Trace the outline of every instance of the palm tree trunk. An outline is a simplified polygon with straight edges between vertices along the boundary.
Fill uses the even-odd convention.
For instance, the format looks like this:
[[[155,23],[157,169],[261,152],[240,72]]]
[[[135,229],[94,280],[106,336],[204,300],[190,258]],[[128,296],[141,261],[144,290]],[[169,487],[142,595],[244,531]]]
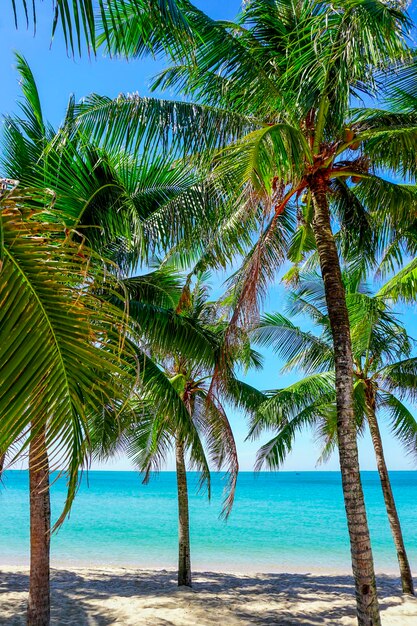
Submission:
[[[328,312],[334,344],[336,389],[338,446],[343,490],[351,548],[352,566],[355,583],[358,626],[380,626],[380,620],[373,560],[363,492],[361,483],[353,403],[353,386],[352,375],[353,365],[349,321],[339,259],[331,227],[327,195],[328,188],[326,179],[317,179],[311,188],[314,211],[313,229],[317,246],[324,285]]]
[[[27,618],[27,626],[49,626],[50,620],[50,591],[49,587],[50,567],[50,503],[48,459],[45,440],[46,428],[41,428],[31,441],[29,452],[30,507],[30,540],[31,544],[30,567],[30,582]]]
[[[188,494],[187,483],[187,479],[184,454],[184,446],[178,435],[176,438],[176,470],[178,498],[179,540],[178,567],[178,585],[192,587],[191,576],[190,545],[189,522]]]
[[[4,469],[5,460],[6,456],[6,453],[4,453],[0,455],[0,479],[1,481]]]
[[[378,471],[389,521],[394,542],[396,548],[400,571],[403,593],[407,594],[414,595],[414,588],[412,574],[405,547],[399,518],[395,503],[388,472],[385,460],[381,436],[375,410],[375,401],[374,397],[368,394],[367,403],[367,415],[370,432],[376,457]]]

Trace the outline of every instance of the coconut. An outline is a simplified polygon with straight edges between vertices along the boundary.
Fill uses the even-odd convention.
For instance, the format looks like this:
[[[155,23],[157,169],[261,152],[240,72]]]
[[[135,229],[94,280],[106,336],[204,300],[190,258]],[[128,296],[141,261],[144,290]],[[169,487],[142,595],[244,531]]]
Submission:
[[[345,128],[344,131],[344,139],[345,143],[349,143],[355,138],[355,134],[353,130],[349,128]]]

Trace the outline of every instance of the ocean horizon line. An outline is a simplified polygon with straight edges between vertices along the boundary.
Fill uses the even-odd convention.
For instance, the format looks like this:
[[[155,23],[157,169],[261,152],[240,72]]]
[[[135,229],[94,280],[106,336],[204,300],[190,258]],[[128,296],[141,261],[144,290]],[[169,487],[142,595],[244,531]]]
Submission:
[[[251,470],[239,470],[239,474],[269,475],[288,474],[341,474],[340,470],[312,470],[263,470],[259,471]],[[78,470],[78,473],[130,473],[141,474],[140,470],[134,469],[114,469],[98,468],[92,469],[86,468]],[[388,473],[404,473],[417,472],[417,468],[413,469],[390,469]],[[152,477],[161,474],[176,474],[175,469],[171,470],[160,470],[156,472],[151,472]],[[28,472],[28,469],[9,468],[4,470],[3,474],[10,472]],[[378,469],[361,469],[360,473],[378,473]],[[212,475],[226,474],[227,472],[223,470],[211,470]],[[187,474],[195,475],[201,473],[195,470],[187,470]],[[62,473],[67,470],[57,469],[50,472],[53,474]]]

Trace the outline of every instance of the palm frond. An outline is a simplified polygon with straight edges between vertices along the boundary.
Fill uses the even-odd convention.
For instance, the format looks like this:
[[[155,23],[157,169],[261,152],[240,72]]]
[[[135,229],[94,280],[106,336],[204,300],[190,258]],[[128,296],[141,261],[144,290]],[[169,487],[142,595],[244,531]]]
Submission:
[[[306,161],[311,161],[311,151],[302,133],[297,129],[287,123],[278,122],[274,124],[270,124],[246,134],[243,138],[236,142],[232,143],[221,151],[218,157],[217,175],[224,176],[232,176],[243,185],[250,183],[257,190],[261,190],[271,194],[273,190],[273,181],[278,179],[284,183],[299,181]]]
[[[181,296],[182,286],[182,281],[180,276],[169,268],[165,267],[160,267],[148,273],[124,279],[122,283],[130,300],[157,307],[168,309],[175,309]]]
[[[400,301],[407,302],[414,301],[417,291],[417,259],[414,259],[404,267],[384,284],[378,292],[378,296],[391,299],[395,302]]]
[[[417,451],[417,423],[411,411],[397,398],[393,395],[388,393],[381,394],[379,403],[385,410],[388,414],[391,424],[392,432],[403,444],[405,448],[410,454],[415,455]]]
[[[351,188],[343,179],[334,179],[334,192],[331,199],[335,215],[341,225],[339,234],[342,246],[342,254],[346,263],[353,261],[358,262],[358,256],[363,266],[363,273],[366,274],[367,270],[375,264],[378,242],[373,222],[365,201],[368,197],[367,192],[356,194],[356,187]],[[376,203],[374,199],[370,193],[371,203]],[[361,184],[357,189],[361,189]]]
[[[33,212],[33,200],[48,207],[51,199],[31,191],[17,190],[1,199],[1,215],[3,239],[3,261],[0,274],[1,367],[2,381],[0,396],[2,423],[0,434],[0,448],[3,452],[18,441],[18,453],[26,449],[30,439],[25,437],[31,423],[31,437],[47,424],[47,445],[54,451],[51,455],[52,467],[59,465],[69,470],[69,493],[63,516],[68,511],[76,489],[78,467],[83,464],[88,448],[90,414],[100,409],[115,416],[131,392],[136,376],[135,356],[123,336],[127,334],[127,320],[125,311],[105,301],[105,294],[111,293],[118,287],[115,279],[106,273],[103,263],[92,251],[66,238],[64,232],[53,224],[47,210]]]
[[[106,146],[110,146],[114,149],[123,149],[134,152],[153,150],[158,146],[182,153],[195,153],[217,149],[240,137],[244,133],[259,125],[249,117],[232,113],[213,107],[183,102],[141,97],[137,94],[127,95],[120,95],[115,99],[92,94],[76,107],[76,124],[85,135]]]
[[[228,417],[220,399],[216,394],[210,393],[200,392],[195,401],[200,404],[200,410],[194,412],[194,417],[197,427],[204,437],[207,448],[212,462],[217,471],[226,468],[227,482],[224,491],[224,498],[221,516],[227,519],[232,509],[234,500],[239,468],[238,457],[234,435]]]
[[[265,228],[262,226],[262,231],[258,240],[243,260],[240,269],[228,279],[228,292],[234,299],[234,310],[231,322],[231,331],[240,319],[246,328],[251,329],[258,320],[260,306],[266,295],[268,287],[273,281],[277,274],[278,269],[282,266],[285,260],[285,254],[288,244],[288,238],[291,231],[292,217],[288,210],[285,214],[274,215]]]
[[[354,194],[368,209],[374,217],[372,221],[375,233],[377,246],[376,251],[380,253],[391,239],[393,235],[410,223],[410,216],[415,214],[417,207],[417,186],[409,184],[397,184],[376,176],[368,176],[355,186]]]
[[[295,440],[298,433],[308,426],[314,426],[322,417],[324,411],[321,403],[317,405],[313,404],[300,411],[296,416],[289,421],[282,422],[278,429],[278,434],[260,448],[258,452],[255,467],[255,471],[260,471],[264,465],[273,470],[279,469],[292,449]]]
[[[255,413],[251,418],[250,425],[249,437],[257,437],[263,430],[279,428],[313,405],[326,404],[334,401],[335,396],[334,383],[334,374],[330,372],[323,372],[310,375],[285,388],[266,392],[267,399],[261,403]]]
[[[128,11],[133,9],[144,12],[147,18],[152,8],[152,19],[159,17],[165,26],[169,24],[171,29],[180,23],[186,26],[178,3],[173,0],[157,0],[151,4],[138,0],[117,0],[110,3],[103,0],[72,0],[52,0],[51,7],[51,38],[53,38],[59,27],[62,31],[67,49],[72,54],[81,54],[85,45],[90,50],[96,51],[98,34],[101,33],[100,42],[106,41],[110,47],[114,41],[119,42],[125,39],[120,37],[120,33],[123,32]],[[32,26],[35,32],[37,27],[39,0],[12,0],[13,13],[16,27],[23,21],[27,27]],[[100,24],[99,30],[97,26],[98,20]]]
[[[417,359],[413,357],[401,360],[381,368],[377,373],[377,377],[382,387],[401,399],[407,399],[413,402],[417,402]]]
[[[292,323],[289,319],[278,313],[265,315],[253,333],[253,340],[263,346],[272,348],[286,363],[284,369],[290,369],[301,366],[307,373],[318,369],[322,371],[327,369],[333,364],[333,354],[331,346],[327,341],[308,332],[303,331]]]

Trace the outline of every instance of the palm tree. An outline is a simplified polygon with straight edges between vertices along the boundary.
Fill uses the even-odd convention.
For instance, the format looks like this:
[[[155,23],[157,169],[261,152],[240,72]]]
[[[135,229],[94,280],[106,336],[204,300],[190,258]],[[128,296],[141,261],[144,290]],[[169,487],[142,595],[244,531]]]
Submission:
[[[6,192],[1,202],[13,202],[14,212],[7,205],[2,214],[2,232],[10,231],[2,266],[0,288],[5,295],[2,312],[5,316],[14,298],[18,296],[20,305],[2,326],[2,363],[9,376],[0,394],[0,403],[3,413],[0,448],[2,454],[18,441],[18,453],[28,447],[31,497],[31,570],[28,619],[29,625],[49,623],[49,548],[50,522],[48,449],[55,440],[61,440],[65,452],[63,463],[69,470],[69,492],[67,504],[57,524],[63,521],[75,494],[79,468],[92,445],[94,422],[90,417],[99,411],[111,423],[132,390],[139,370],[141,383],[156,403],[162,403],[181,420],[187,414],[182,403],[156,367],[134,339],[139,331],[159,347],[169,344],[190,354],[198,349],[200,355],[210,355],[211,347],[192,327],[142,304],[141,314],[127,336],[126,287],[118,278],[124,266],[134,265],[148,254],[146,239],[154,237],[160,222],[187,202],[197,207],[202,197],[193,177],[184,179],[184,170],[157,159],[151,168],[145,158],[140,163],[123,154],[111,155],[75,136],[69,137],[72,106],[70,101],[64,128],[56,132],[44,121],[36,84],[26,61],[17,57],[22,83],[24,117],[6,118],[3,166],[7,174],[21,180],[21,186],[30,189],[21,197]],[[134,284],[138,293],[160,292],[163,275],[162,271]],[[28,336],[33,339],[23,349],[21,342]],[[50,264],[57,274],[44,273]],[[27,441],[24,436],[30,427],[31,436]],[[21,205],[23,218],[16,219]],[[32,384],[24,390],[29,375]],[[178,236],[174,225],[172,237]]]
[[[347,249],[365,246],[373,257],[386,242],[390,227],[395,233],[398,221],[406,220],[416,200],[415,189],[390,182],[374,173],[375,168],[390,168],[415,178],[416,115],[395,115],[383,110],[351,108],[361,96],[378,97],[381,73],[401,64],[409,53],[404,40],[410,21],[398,5],[380,0],[333,2],[284,0],[279,2],[264,0],[246,2],[237,22],[214,21],[187,0],[176,0],[175,26],[168,28],[157,8],[150,14],[129,2],[118,26],[104,31],[103,39],[112,53],[138,57],[148,54],[168,56],[174,63],[158,79],[154,86],[174,88],[183,95],[196,98],[196,103],[159,101],[131,96],[110,100],[93,94],[78,110],[78,123],[98,140],[134,150],[139,144],[151,145],[162,138],[170,149],[183,149],[194,164],[207,168],[207,179],[216,180],[218,192],[224,203],[211,232],[195,237],[207,267],[227,261],[224,253],[237,243],[248,246],[248,232],[258,229],[256,241],[236,279],[237,305],[233,323],[252,321],[259,301],[285,255],[285,244],[295,223],[298,227],[290,243],[290,257],[299,260],[316,245],[324,283],[335,352],[339,453],[354,572],[359,624],[368,626],[380,624],[371,547],[360,478],[353,407],[352,360],[348,315],[338,253],[332,229],[332,218],[338,223]],[[371,217],[382,213],[386,222],[376,238]],[[306,202],[296,211],[297,200],[303,194]],[[346,184],[351,177],[356,187]]]
[[[344,278],[351,329],[353,356],[352,376],[354,388],[354,406],[358,433],[362,434],[367,422],[371,436],[388,517],[399,563],[403,593],[414,594],[413,580],[385,459],[378,418],[388,417],[393,432],[409,452],[417,453],[417,422],[403,401],[417,399],[417,359],[411,356],[412,342],[396,317],[385,294],[391,281],[374,295],[358,279],[354,273],[345,273]],[[317,334],[305,331],[280,314],[266,315],[256,333],[261,344],[272,346],[276,352],[286,360],[285,371],[301,368],[307,377],[285,389],[271,392],[268,400],[261,407],[251,426],[251,433],[258,435],[264,428],[273,427],[277,432],[276,436],[260,449],[257,462],[258,469],[265,463],[271,468],[277,468],[291,450],[298,431],[306,427],[315,427],[325,442],[321,459],[325,461],[337,445],[335,382],[333,372],[334,355],[322,281],[318,275],[310,275],[301,280],[299,288],[291,294],[290,313],[307,315],[321,332]]]
[[[98,433],[97,452],[101,458],[106,458],[117,450],[123,449],[144,474],[144,482],[148,482],[153,471],[158,471],[172,449],[175,453],[178,507],[178,586],[192,586],[187,466],[187,455],[192,467],[197,467],[201,474],[200,487],[206,482],[210,498],[211,483],[208,457],[218,472],[226,466],[229,476],[229,484],[226,494],[222,515],[228,516],[232,508],[238,471],[238,458],[233,434],[224,405],[225,401],[247,412],[251,411],[265,398],[261,393],[236,378],[234,369],[237,364],[260,366],[259,356],[251,350],[248,341],[242,336],[229,352],[227,362],[222,361],[222,386],[214,392],[210,383],[220,363],[221,348],[227,326],[226,319],[227,309],[218,303],[208,301],[208,290],[205,284],[206,275],[199,275],[191,292],[187,282],[177,296],[175,304],[175,314],[183,323],[191,324],[204,336],[211,347],[212,357],[210,361],[202,355],[197,359],[196,353],[174,352],[164,345],[163,351],[152,344],[152,356],[160,361],[165,375],[182,401],[189,416],[188,422],[180,421],[177,415],[168,416],[165,405],[156,407],[152,399],[141,394],[139,405],[134,401],[135,413],[141,417],[134,421],[128,414],[125,426],[113,432],[103,423],[94,430]],[[131,307],[135,307],[137,294],[128,286]]]
[[[13,445],[15,456],[29,448],[29,466],[31,493],[31,572],[28,613],[28,625],[49,624],[49,542],[50,514],[48,485],[49,475],[47,448],[53,447],[53,467],[60,465],[68,469],[68,496],[63,516],[67,512],[75,493],[78,480],[77,471],[86,456],[85,441],[89,436],[88,414],[104,404],[111,415],[113,406],[128,396],[135,380],[134,355],[120,342],[127,330],[124,312],[93,292],[92,285],[100,286],[103,294],[115,289],[114,278],[106,278],[99,260],[87,246],[80,257],[80,245],[65,237],[62,226],[51,223],[47,204],[52,197],[18,189],[1,199],[2,243],[2,266],[0,276],[1,311],[0,315],[1,337],[0,366],[2,370],[0,451],[4,452]]]

